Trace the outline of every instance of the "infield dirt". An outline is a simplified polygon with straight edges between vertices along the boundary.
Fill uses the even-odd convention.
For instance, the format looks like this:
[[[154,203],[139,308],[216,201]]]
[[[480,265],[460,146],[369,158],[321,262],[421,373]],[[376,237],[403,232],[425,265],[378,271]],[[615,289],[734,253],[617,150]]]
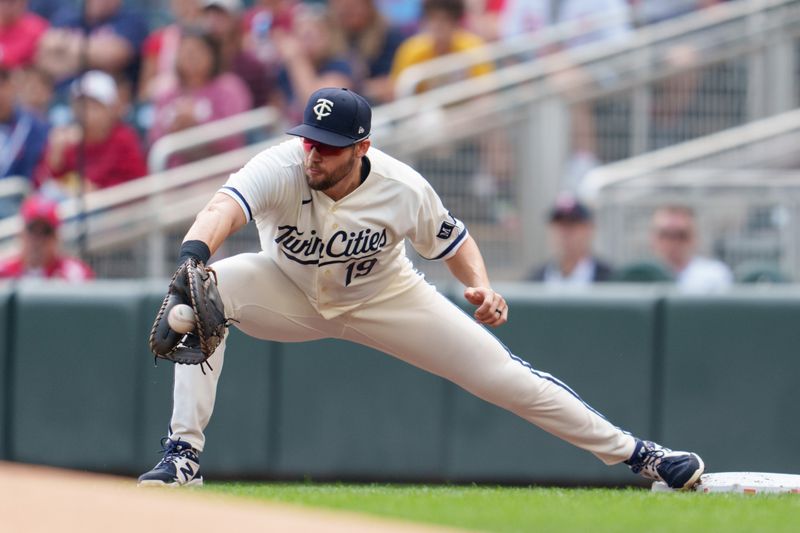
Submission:
[[[134,480],[123,478],[11,463],[0,462],[0,528],[4,533],[73,532],[134,533],[168,531],[189,531],[193,533],[219,533],[223,531],[252,532],[361,532],[414,533],[456,531],[448,528],[411,524],[360,515],[355,513],[310,509],[282,504],[245,502],[235,498],[182,489],[136,488]]]

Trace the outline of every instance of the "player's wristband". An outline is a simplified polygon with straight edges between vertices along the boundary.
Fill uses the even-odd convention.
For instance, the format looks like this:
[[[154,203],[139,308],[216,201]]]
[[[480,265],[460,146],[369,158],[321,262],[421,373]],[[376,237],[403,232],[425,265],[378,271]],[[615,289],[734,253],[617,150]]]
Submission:
[[[187,259],[194,258],[205,264],[207,263],[211,255],[208,245],[202,241],[198,240],[190,240],[184,242],[181,246],[178,261],[178,265],[183,264]]]

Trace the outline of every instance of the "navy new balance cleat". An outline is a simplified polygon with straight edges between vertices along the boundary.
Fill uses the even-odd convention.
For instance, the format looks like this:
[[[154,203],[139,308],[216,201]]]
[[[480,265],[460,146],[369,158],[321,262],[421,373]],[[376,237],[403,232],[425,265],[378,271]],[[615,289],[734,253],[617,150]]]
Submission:
[[[160,462],[151,470],[141,475],[138,479],[138,486],[201,486],[203,482],[202,477],[199,473],[199,452],[193,448],[185,441],[162,438],[161,443],[164,455]]]
[[[697,454],[680,451],[673,451],[650,441],[637,440],[636,447],[630,459],[625,462],[633,472],[641,475],[646,478],[666,483],[671,488],[681,490],[689,489],[693,487],[699,482],[704,470],[704,464],[702,460]]]

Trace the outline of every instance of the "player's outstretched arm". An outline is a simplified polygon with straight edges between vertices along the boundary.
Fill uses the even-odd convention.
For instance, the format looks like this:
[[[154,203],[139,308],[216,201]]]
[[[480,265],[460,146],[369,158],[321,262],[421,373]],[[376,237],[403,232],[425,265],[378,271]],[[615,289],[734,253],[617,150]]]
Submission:
[[[445,261],[453,276],[466,286],[464,297],[472,304],[478,306],[474,314],[477,321],[495,328],[505,323],[508,317],[508,307],[503,297],[492,289],[484,262],[477,244],[471,236],[467,236],[465,241],[454,256]]]
[[[182,364],[198,364],[202,366],[213,353],[224,337],[228,322],[222,302],[216,286],[216,278],[205,265],[212,254],[228,236],[244,226],[247,220],[241,208],[237,202],[225,194],[217,193],[199,213],[186,235],[179,253],[178,268],[172,278],[167,293],[157,314],[149,338],[150,349],[158,357]],[[172,315],[179,305],[190,307],[188,325],[179,323]]]
[[[206,244],[212,255],[228,236],[236,232],[247,223],[247,219],[238,203],[226,194],[217,192],[209,202],[198,214],[193,224],[185,236],[184,241],[199,240]]]

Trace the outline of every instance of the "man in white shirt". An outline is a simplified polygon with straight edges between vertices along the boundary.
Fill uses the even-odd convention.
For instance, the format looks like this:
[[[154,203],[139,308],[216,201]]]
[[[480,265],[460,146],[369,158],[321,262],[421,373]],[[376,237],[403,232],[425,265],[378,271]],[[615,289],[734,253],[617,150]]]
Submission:
[[[723,262],[697,255],[697,231],[694,211],[689,207],[678,205],[670,205],[658,208],[653,215],[651,227],[651,242],[654,253],[670,270],[674,276],[677,284],[681,289],[693,292],[708,292],[726,289],[734,282],[731,270]]]

